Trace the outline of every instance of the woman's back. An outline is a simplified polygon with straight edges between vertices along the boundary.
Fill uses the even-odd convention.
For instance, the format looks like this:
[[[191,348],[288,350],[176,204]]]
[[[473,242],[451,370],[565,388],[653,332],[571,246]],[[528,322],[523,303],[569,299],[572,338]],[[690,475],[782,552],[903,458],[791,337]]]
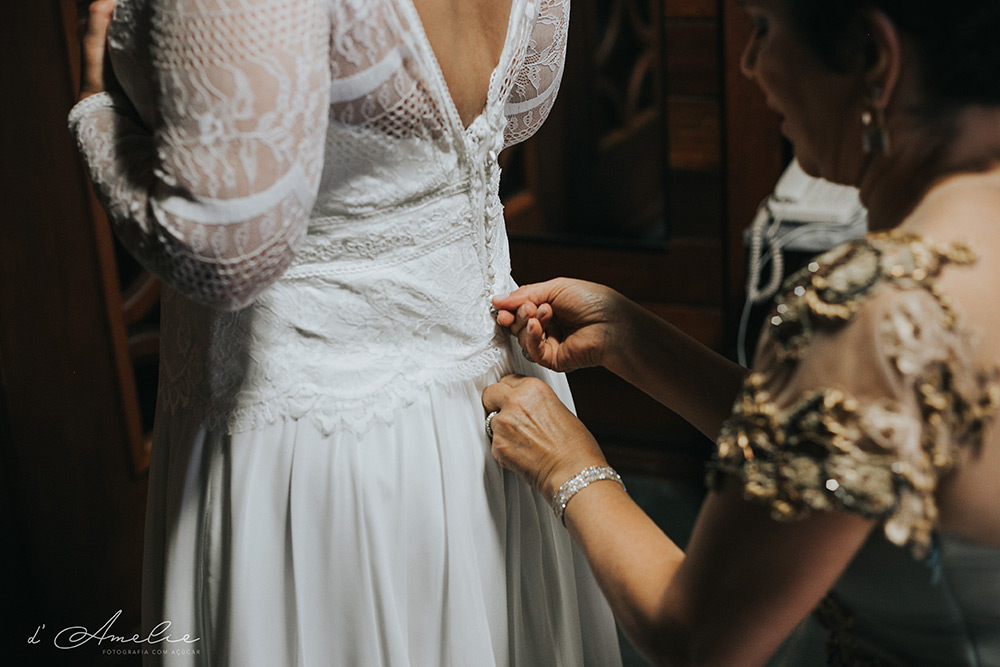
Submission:
[[[976,264],[964,270],[944,273],[938,282],[941,293],[954,304],[973,343],[970,362],[983,369],[996,368],[1000,363],[1000,309],[995,285],[1000,284],[1000,171],[994,170],[948,179],[935,188],[901,228],[937,241],[961,240],[969,243],[978,258]],[[986,432],[981,447],[962,450],[960,463],[953,472],[943,478],[938,492],[941,530],[961,537],[972,542],[1000,548],[1000,505],[995,501],[1000,494],[1000,425],[994,423]]]
[[[491,73],[499,61],[507,31],[508,18],[512,7],[511,0],[492,1],[488,0],[413,0],[428,40],[436,56],[449,91],[463,124],[467,127],[485,106]]]
[[[721,439],[722,465],[745,475],[745,493],[768,504],[779,517],[801,517],[813,510],[844,510],[878,519],[877,526],[815,614],[828,633],[836,664],[975,666],[1000,664],[1000,539],[997,528],[998,425],[994,420],[1000,401],[1000,340],[991,334],[1000,324],[1000,312],[985,306],[997,267],[994,235],[1000,192],[988,184],[999,179],[996,174],[961,178],[937,188],[900,229],[876,234],[826,253],[788,281],[762,341],[759,358],[737,412]],[[769,434],[763,439],[752,438],[754,454],[744,460],[737,435],[756,431]]]

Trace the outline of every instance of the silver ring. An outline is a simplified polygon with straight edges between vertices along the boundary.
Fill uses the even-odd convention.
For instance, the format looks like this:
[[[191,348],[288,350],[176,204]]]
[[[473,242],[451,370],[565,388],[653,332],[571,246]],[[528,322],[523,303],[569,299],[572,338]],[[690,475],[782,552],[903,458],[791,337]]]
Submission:
[[[485,420],[485,430],[486,434],[490,441],[492,441],[494,436],[493,430],[491,424],[494,417],[498,414],[499,410],[495,410],[490,412],[487,416]]]
[[[523,348],[521,348],[521,353],[524,358],[529,362],[531,363],[535,363],[529,352]]]

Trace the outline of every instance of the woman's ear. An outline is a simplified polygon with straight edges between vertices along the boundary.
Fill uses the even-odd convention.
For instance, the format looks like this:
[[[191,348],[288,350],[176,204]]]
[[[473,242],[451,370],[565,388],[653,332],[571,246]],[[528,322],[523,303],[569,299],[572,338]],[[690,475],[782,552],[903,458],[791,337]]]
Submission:
[[[893,96],[899,83],[902,61],[904,57],[901,36],[895,24],[884,12],[877,10],[869,10],[864,17],[864,25],[867,32],[864,69],[865,86],[871,91],[877,91],[874,103],[877,108],[886,108]]]

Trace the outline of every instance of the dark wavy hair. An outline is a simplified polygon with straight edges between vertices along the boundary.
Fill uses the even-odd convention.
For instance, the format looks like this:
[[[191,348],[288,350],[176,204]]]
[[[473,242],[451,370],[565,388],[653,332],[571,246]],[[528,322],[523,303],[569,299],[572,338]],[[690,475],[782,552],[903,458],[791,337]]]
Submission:
[[[863,12],[876,8],[886,14],[903,34],[910,38],[919,55],[924,82],[931,105],[951,107],[971,104],[1000,105],[1000,0],[785,0],[807,44],[811,45],[825,64],[835,70],[843,71],[864,56],[863,45],[864,29]]]

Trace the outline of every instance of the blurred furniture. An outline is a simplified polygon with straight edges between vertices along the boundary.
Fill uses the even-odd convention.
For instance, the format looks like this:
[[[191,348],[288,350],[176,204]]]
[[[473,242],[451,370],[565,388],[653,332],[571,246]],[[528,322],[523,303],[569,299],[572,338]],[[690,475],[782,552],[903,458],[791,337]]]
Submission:
[[[784,158],[776,117],[765,108],[762,96],[740,72],[739,59],[750,32],[750,22],[736,3],[718,0],[573,0],[567,68],[558,100],[546,124],[535,138],[502,154],[504,200],[512,244],[514,276],[521,284],[566,275],[609,284],[713,348],[729,354],[743,297],[744,249],[741,234],[780,173]],[[569,376],[580,415],[602,442],[613,464],[627,471],[699,476],[711,444],[681,419],[627,384],[603,370],[581,370]]]

